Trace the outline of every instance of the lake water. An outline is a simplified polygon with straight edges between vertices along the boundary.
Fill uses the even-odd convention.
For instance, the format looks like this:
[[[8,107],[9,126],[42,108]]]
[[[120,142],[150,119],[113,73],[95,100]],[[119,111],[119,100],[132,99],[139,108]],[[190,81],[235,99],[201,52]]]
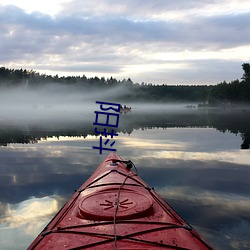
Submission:
[[[189,109],[182,105],[148,106],[134,105],[131,113],[120,115],[118,134],[114,148],[122,158],[132,160],[136,166],[141,177],[151,186],[211,244],[216,249],[250,249],[250,152],[249,148],[250,136],[250,110],[231,110],[227,109],[215,110],[202,110],[195,108]],[[11,112],[0,118],[0,239],[1,249],[25,249],[79,186],[87,179],[109,152],[104,150],[102,154],[91,146],[99,145],[99,136],[94,135],[94,111],[98,108],[90,108],[85,112],[79,112],[75,110],[64,110],[56,111],[51,107],[32,107],[23,115],[12,117]]]

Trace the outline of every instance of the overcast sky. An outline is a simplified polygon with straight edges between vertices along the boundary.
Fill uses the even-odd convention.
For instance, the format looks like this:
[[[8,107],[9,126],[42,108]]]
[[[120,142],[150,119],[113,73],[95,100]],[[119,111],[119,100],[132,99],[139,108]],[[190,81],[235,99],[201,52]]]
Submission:
[[[31,69],[41,73],[64,75],[80,75],[106,77],[112,76],[121,80],[129,77],[136,83],[146,82],[156,84],[215,84],[224,80],[229,81],[241,78],[243,73],[241,65],[245,62],[250,62],[250,0],[126,0],[122,1],[114,0],[47,0],[40,1],[28,0],[0,0],[0,67]]]

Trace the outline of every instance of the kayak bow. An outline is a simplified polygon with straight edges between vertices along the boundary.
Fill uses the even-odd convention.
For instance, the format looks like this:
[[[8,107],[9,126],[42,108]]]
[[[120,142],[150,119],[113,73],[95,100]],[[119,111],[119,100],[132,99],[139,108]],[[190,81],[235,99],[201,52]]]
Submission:
[[[91,176],[74,194],[71,198],[37,237],[28,249],[102,249],[144,249],[142,250],[151,249],[212,249],[189,224],[174,211],[172,207],[168,204],[131,169],[135,166],[131,161],[125,161],[115,153],[110,153]]]

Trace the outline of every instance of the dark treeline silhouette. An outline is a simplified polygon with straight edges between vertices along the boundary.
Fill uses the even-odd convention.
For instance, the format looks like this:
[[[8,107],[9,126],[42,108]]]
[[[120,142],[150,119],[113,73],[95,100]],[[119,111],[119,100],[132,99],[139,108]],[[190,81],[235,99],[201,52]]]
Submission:
[[[223,133],[228,132],[241,136],[243,142],[237,147],[243,149],[249,149],[250,145],[250,110],[246,109],[238,110],[231,109],[226,110],[218,109],[205,110],[201,109],[189,110],[184,109],[178,112],[164,111],[155,111],[131,112],[129,115],[120,115],[119,128],[114,129],[115,133],[124,134],[131,134],[133,131],[141,129],[143,130],[155,128],[159,128],[166,129],[166,134],[168,128],[213,128]],[[40,140],[55,137],[59,138],[60,136],[75,137],[86,137],[89,135],[98,135],[94,131],[92,122],[76,122],[74,121],[65,123],[49,120],[41,125],[24,124],[11,124],[0,125],[0,146],[7,146],[14,143],[20,143],[24,144],[29,143],[36,143]]]
[[[225,81],[221,83],[214,86],[211,91],[209,98],[209,103],[211,104],[230,103],[228,102],[235,103],[250,103],[250,64],[245,62],[242,66],[244,73],[241,79],[241,81],[237,79],[229,83],[225,82]]]
[[[106,79],[104,78],[94,77],[88,78],[84,75],[80,76],[64,76],[60,77],[57,75],[53,76],[45,74],[41,74],[33,70],[19,69],[10,69],[3,67],[0,68],[0,87],[13,87],[34,88],[49,85],[55,83],[79,88],[83,91],[109,89],[109,88],[122,87],[117,95],[112,99],[123,101],[140,101],[159,102],[182,101],[186,101],[201,102],[205,105],[215,106],[236,103],[250,103],[250,64],[245,62],[242,66],[244,73],[241,80],[234,80],[228,83],[225,81],[216,85],[168,85],[164,84],[160,85],[154,85],[150,83],[134,83],[130,78],[121,80],[118,80],[112,77]]]

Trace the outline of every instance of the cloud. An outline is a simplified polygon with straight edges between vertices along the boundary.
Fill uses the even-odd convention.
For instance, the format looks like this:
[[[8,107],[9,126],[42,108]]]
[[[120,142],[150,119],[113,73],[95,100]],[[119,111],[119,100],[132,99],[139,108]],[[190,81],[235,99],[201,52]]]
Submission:
[[[2,29],[5,33],[2,38],[13,43],[7,46],[18,45],[21,50],[26,48],[21,46],[26,44],[27,49],[41,48],[46,52],[48,46],[50,54],[53,47],[55,52],[63,52],[57,49],[66,47],[66,52],[72,48],[80,48],[85,49],[85,46],[91,45],[91,48],[106,42],[110,45],[114,45],[119,46],[121,43],[126,44],[150,43],[161,42],[165,44],[169,44],[174,43],[186,48],[189,47],[195,49],[195,44],[203,44],[209,42],[218,44],[218,30],[224,30],[229,17],[221,17],[221,19],[205,18],[196,19],[187,24],[179,22],[153,21],[137,21],[119,17],[103,18],[94,18],[66,17],[51,18],[49,15],[42,15],[39,13],[34,13],[28,14],[23,12],[18,8],[6,6],[2,12],[4,21],[2,25]],[[235,17],[235,20],[230,16],[230,27],[226,27],[233,33],[227,32],[227,37],[223,36],[226,41],[238,41],[238,46],[246,43],[248,35],[246,33],[246,40],[241,41],[235,33],[241,26],[241,29],[247,29],[247,24],[250,18],[250,14]],[[196,42],[190,44],[190,40]],[[13,13],[9,16],[7,13]],[[242,21],[237,20],[242,18]],[[206,34],[205,37],[201,34]]]
[[[212,11],[216,7],[225,10],[225,5],[228,6],[234,1],[227,1],[223,0],[217,1],[211,1],[207,0],[203,1],[194,0],[184,1],[186,0],[172,1],[168,1],[156,0],[154,1],[146,0],[142,2],[141,0],[127,0],[126,2],[122,1],[118,2],[114,0],[107,0],[103,1],[93,0],[94,1],[88,0],[83,2],[79,0],[70,1],[64,4],[65,8],[60,12],[66,15],[75,15],[91,17],[92,16],[113,16],[126,17],[128,16],[135,19],[149,20],[150,19],[160,19],[167,16],[170,21],[173,17],[176,18],[181,18],[189,16],[194,14],[200,16],[200,13],[208,12],[208,10]],[[247,0],[243,0],[242,3],[243,4],[242,8],[244,8],[244,3],[247,3]],[[229,6],[226,10],[230,10]],[[234,9],[234,11],[238,8]]]
[[[243,0],[242,7],[237,6],[233,10],[234,1],[183,1],[142,1],[133,1],[119,2],[111,0],[99,1],[75,1],[67,1],[61,11],[54,16],[39,12],[27,12],[23,9],[12,5],[0,6],[0,36],[1,42],[0,49],[1,57],[0,62],[3,66],[30,68],[44,72],[52,72],[64,74],[86,74],[104,76],[114,76],[120,79],[130,77],[136,81],[149,81],[155,83],[166,83],[165,79],[170,83],[183,82],[214,83],[226,80],[233,80],[241,77],[240,66],[244,60],[250,60],[247,56],[241,57],[240,48],[244,47],[249,48],[250,33],[249,29],[250,15],[246,8],[247,2]],[[234,65],[238,65],[238,69],[231,71],[232,62],[226,49],[231,49],[235,51],[233,61]],[[207,72],[202,79],[199,70]],[[211,67],[223,63],[224,67]],[[205,64],[210,67],[201,68]],[[217,57],[212,58],[216,51]],[[162,59],[157,58],[160,54]],[[192,69],[197,68],[197,72]],[[214,74],[215,69],[218,73]]]

